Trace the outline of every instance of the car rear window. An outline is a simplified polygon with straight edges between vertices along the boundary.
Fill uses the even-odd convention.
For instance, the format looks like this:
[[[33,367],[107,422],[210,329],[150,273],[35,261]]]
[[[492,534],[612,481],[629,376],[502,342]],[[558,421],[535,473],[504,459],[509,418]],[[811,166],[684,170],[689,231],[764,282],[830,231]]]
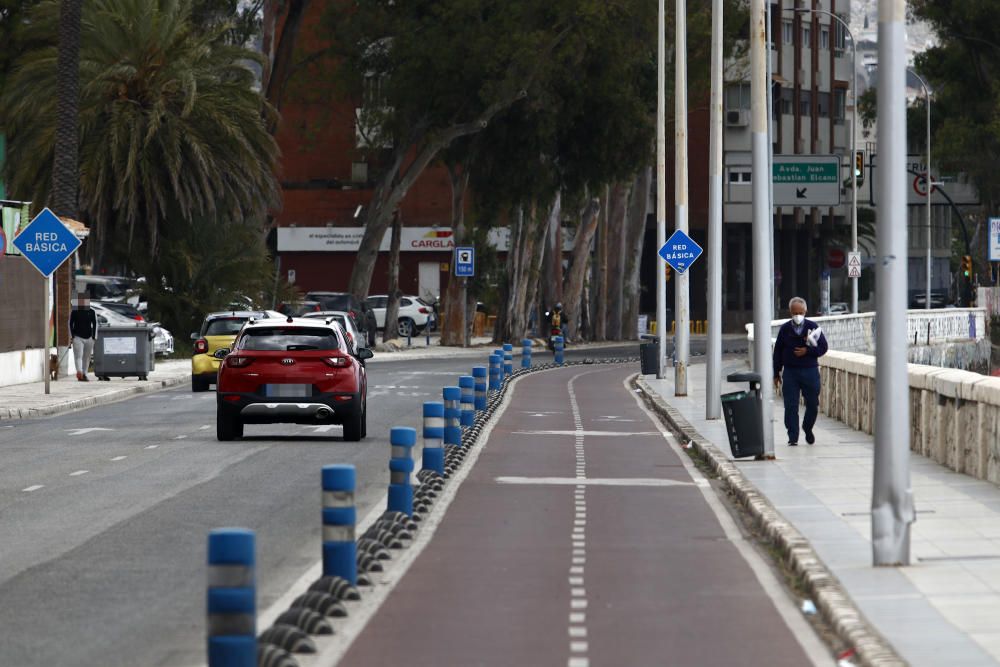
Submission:
[[[334,332],[326,328],[282,327],[261,327],[248,329],[242,337],[239,347],[244,350],[269,351],[323,350],[334,350],[339,349],[338,338]]]
[[[321,295],[309,296],[314,300],[319,302],[324,310],[352,310],[351,298],[351,294],[338,294],[336,295]]]
[[[203,336],[211,336],[234,335],[238,333],[248,318],[234,317],[228,317],[224,318],[217,318],[212,320],[207,323]]]

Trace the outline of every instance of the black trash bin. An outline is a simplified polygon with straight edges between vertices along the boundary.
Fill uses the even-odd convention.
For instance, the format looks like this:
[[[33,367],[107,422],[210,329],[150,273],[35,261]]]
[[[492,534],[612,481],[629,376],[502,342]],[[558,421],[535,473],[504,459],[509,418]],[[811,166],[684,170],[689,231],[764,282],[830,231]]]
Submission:
[[[657,375],[659,368],[659,341],[655,340],[640,343],[640,362],[642,375]]]
[[[749,382],[750,386],[749,390],[729,393],[721,395],[722,407],[731,451],[734,458],[740,458],[763,455],[764,451],[760,398],[760,375],[756,373],[733,373],[726,377],[729,382]]]

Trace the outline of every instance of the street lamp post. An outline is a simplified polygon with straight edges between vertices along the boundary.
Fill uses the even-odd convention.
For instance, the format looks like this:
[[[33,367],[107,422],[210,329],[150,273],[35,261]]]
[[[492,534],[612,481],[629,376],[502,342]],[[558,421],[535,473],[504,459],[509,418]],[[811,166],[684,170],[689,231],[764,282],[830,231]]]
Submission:
[[[924,92],[926,107],[926,173],[925,177],[926,191],[926,214],[927,220],[926,241],[927,245],[926,252],[926,258],[925,309],[931,309],[931,282],[932,260],[932,206],[931,197],[934,183],[931,174],[931,134],[930,115],[931,109],[930,90],[925,81],[913,69],[907,69],[920,82]]]
[[[666,241],[665,201],[665,0],[658,0],[658,47],[657,86],[658,92],[656,142],[656,219],[657,249],[662,248]],[[666,283],[665,276],[666,262],[657,252],[656,309],[658,346],[657,379],[665,379],[666,325]]]
[[[854,170],[854,153],[856,149],[856,127],[858,102],[856,56],[856,41],[847,23],[836,14],[827,10],[804,8],[789,8],[796,12],[813,12],[826,15],[835,20],[839,23],[851,39],[852,55],[852,85],[851,89],[853,98],[851,127],[850,132],[850,149],[848,153],[851,177],[852,206],[851,211],[851,234],[852,252],[858,253],[857,222],[857,176]],[[851,278],[851,313],[858,313],[858,278]]]

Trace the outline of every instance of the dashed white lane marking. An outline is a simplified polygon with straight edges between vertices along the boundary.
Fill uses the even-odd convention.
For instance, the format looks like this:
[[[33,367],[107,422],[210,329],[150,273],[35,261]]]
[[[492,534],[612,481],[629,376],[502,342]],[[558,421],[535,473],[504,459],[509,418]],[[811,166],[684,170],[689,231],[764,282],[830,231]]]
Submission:
[[[127,456],[123,455],[119,455],[121,456],[117,456],[110,459],[113,462],[115,462],[123,460],[127,458]]]
[[[110,431],[115,430],[110,428],[96,427],[88,428],[67,429],[67,434],[75,436],[84,435],[92,432],[101,431]]]
[[[157,445],[148,445],[150,446],[146,446],[145,449],[155,449],[159,446]]]
[[[89,473],[89,471],[87,470],[78,470],[69,474],[69,476],[78,476]]]
[[[571,538],[572,546],[568,582],[570,586],[570,609],[568,630],[569,650],[568,667],[589,667],[588,642],[578,640],[587,638],[586,614],[581,611],[587,607],[587,601],[583,566],[586,561],[586,530],[587,518],[585,497],[587,485],[596,480],[588,480],[586,476],[586,454],[584,442],[586,435],[614,435],[610,433],[584,431],[581,414],[573,386],[580,374],[571,379],[567,384],[575,431],[539,431],[535,434],[573,435],[575,439],[576,478],[497,478],[497,483],[526,484],[549,484],[562,485],[575,484],[574,497],[574,517]]]
[[[200,427],[199,426],[199,430],[207,430],[211,428],[211,426],[209,425],[204,425]]]
[[[24,492],[31,492],[44,488],[44,485],[32,485],[21,490]]]
[[[568,662],[568,667],[589,667],[589,659],[584,657],[571,657]]]
[[[502,476],[494,478],[498,484],[545,485],[568,485],[644,487],[699,486],[695,482],[656,478],[615,478],[557,477],[534,477],[512,476]],[[583,497],[579,493],[578,498]]]
[[[185,439],[188,437],[185,435],[179,435],[172,438],[175,440],[180,440]]]

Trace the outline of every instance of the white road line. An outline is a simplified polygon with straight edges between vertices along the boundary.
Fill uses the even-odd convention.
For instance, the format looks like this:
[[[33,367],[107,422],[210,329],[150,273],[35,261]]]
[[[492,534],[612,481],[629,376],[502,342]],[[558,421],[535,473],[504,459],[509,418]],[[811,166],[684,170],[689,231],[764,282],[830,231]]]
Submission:
[[[145,449],[149,450],[158,448],[158,445],[148,445],[150,446],[146,446]]]
[[[78,476],[89,473],[89,471],[87,470],[78,470],[69,474],[69,476]]]
[[[172,438],[175,440],[179,440],[186,439],[187,437],[187,435],[179,435]]]
[[[211,426],[209,425],[204,425],[200,427],[199,426],[199,430],[207,430],[211,428]]]
[[[572,626],[568,628],[569,632],[569,636],[573,638],[587,638],[587,628],[582,626]]]
[[[585,431],[580,429],[576,430],[548,430],[514,431],[511,435],[558,435],[573,436],[582,434],[586,436],[611,437],[650,436],[660,436],[660,432],[651,431],[641,432],[607,431]]]
[[[570,657],[567,663],[568,667],[589,667],[589,659],[584,657]]]
[[[586,480],[586,462],[585,439],[588,435],[612,435],[611,433],[583,431],[581,413],[574,389],[574,382],[584,375],[595,372],[591,371],[573,376],[567,384],[571,408],[574,420],[575,431],[565,433],[575,435],[576,469],[576,480],[564,478],[547,478],[557,484],[575,484],[574,499],[575,509],[573,523],[570,575],[568,581],[570,588],[570,610],[568,631],[570,655],[568,662],[569,667],[589,667],[589,660],[587,656],[588,642],[578,641],[587,637],[587,628],[581,624],[585,621],[585,614],[578,610],[587,609],[587,600],[583,570],[586,554],[585,527],[587,522],[585,497],[587,485],[597,480]],[[509,481],[500,483],[533,483],[539,481],[521,477],[518,481]]]
[[[31,492],[44,488],[44,485],[32,485],[21,490],[24,492]]]
[[[656,478],[588,478],[578,476],[574,478],[566,477],[534,477],[512,476],[495,477],[495,481],[499,484],[530,485],[563,485],[596,486],[647,487],[668,487],[679,486],[684,487],[697,486],[696,482]],[[577,495],[582,498],[582,493]]]
[[[586,614],[582,612],[571,612],[569,615],[569,624],[583,624],[586,620]]]
[[[111,458],[110,460],[113,462],[119,461],[123,460],[127,458],[127,457],[128,456],[122,455]]]

